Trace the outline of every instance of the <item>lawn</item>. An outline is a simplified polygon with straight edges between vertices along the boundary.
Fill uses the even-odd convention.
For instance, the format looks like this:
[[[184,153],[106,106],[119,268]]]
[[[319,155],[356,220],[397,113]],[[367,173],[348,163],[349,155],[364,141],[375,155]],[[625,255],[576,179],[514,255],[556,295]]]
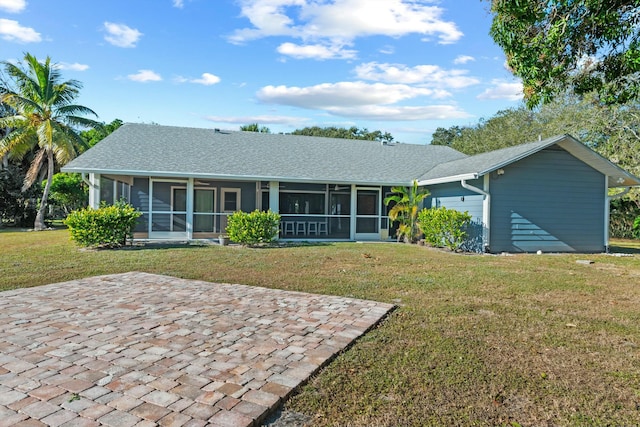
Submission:
[[[620,249],[632,256],[582,255],[531,255],[499,256],[454,254],[424,247],[395,244],[341,243],[265,249],[211,246],[155,247],[109,251],[78,250],[69,240],[67,230],[42,232],[0,231],[0,289],[34,286],[88,276],[136,270],[218,282],[228,282],[370,299],[398,304],[398,308],[380,326],[366,335],[313,379],[288,403],[286,408],[312,416],[313,425],[339,426],[516,425],[640,425],[640,246],[619,241]]]

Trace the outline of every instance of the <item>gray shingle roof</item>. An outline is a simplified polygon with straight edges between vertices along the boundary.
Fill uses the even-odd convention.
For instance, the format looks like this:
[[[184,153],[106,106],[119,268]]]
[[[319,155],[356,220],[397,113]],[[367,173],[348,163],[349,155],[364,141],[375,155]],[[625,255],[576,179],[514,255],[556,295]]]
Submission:
[[[408,184],[425,172],[440,163],[465,157],[462,153],[445,146],[402,144],[384,145],[378,142],[236,131],[217,132],[212,129],[189,128],[142,124],[125,124],[95,146],[65,166],[64,170],[68,172],[87,172],[126,175],[233,178],[240,179],[402,185]]]
[[[598,154],[580,142],[569,135],[561,135],[535,142],[518,145],[442,163],[422,175],[418,180],[422,184],[431,184],[439,182],[450,182],[455,177],[462,179],[470,179],[480,177],[531,155],[546,148],[557,145],[593,168],[608,176],[608,187],[619,187],[640,185],[640,180]]]
[[[123,175],[258,180],[386,185],[409,185],[416,179],[423,185],[475,178],[503,167],[553,145],[557,145],[609,177],[609,187],[615,187],[640,185],[640,180],[599,155],[569,135],[558,136],[544,140],[471,156],[467,156],[446,146],[399,144],[384,145],[377,142],[276,134],[176,127],[142,124],[125,124],[95,146],[65,166],[63,171]]]

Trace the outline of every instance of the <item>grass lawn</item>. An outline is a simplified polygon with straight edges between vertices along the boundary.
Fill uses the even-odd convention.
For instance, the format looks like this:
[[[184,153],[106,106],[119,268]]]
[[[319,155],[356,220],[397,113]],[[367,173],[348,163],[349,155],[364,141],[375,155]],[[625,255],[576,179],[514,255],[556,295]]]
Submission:
[[[312,380],[286,406],[313,417],[313,425],[337,426],[516,425],[640,425],[640,246],[617,241],[614,250],[634,254],[624,257],[601,255],[528,255],[506,256],[458,255],[422,247],[397,244],[365,244],[351,243],[264,249],[250,249],[231,246],[150,248],[103,251],[81,251],[71,243],[66,230],[43,232],[0,231],[0,289],[34,286],[88,276],[136,270],[188,278],[364,298],[398,304],[398,309],[380,326],[365,336]],[[577,263],[589,259],[593,264]]]

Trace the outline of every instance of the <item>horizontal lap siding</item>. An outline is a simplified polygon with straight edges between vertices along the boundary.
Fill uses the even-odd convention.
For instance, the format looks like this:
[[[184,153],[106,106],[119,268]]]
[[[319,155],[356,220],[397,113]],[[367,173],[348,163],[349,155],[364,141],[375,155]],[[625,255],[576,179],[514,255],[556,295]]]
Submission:
[[[431,208],[444,207],[462,212],[468,212],[472,218],[472,222],[467,231],[467,243],[463,248],[467,250],[479,252],[483,252],[483,244],[482,240],[483,230],[483,202],[484,196],[473,192],[464,188],[458,183],[447,183],[429,187],[431,195],[426,201],[425,206]],[[483,185],[481,180],[468,181],[473,186],[482,189]]]
[[[490,191],[492,197],[491,216],[491,232],[490,247],[493,252],[535,252],[539,250],[546,252],[598,252],[604,250],[604,238],[605,180],[604,176],[563,150],[557,149],[548,149],[504,168],[504,175],[491,174]]]

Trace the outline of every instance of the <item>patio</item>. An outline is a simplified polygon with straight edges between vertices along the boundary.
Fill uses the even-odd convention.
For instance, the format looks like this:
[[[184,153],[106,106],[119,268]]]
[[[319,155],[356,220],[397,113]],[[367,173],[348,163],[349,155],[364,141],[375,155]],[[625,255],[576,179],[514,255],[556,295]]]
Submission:
[[[389,304],[338,297],[188,280],[137,272],[95,277],[38,287],[3,292],[0,304],[0,426],[17,425],[88,426],[256,426],[315,372],[381,320],[394,307]]]

